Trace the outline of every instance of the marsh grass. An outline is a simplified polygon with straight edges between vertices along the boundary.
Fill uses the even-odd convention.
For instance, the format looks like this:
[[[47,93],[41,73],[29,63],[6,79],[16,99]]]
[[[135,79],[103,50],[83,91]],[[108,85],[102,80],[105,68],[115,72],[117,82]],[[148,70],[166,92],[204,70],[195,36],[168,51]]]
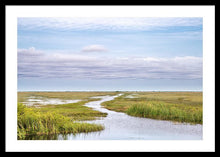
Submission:
[[[27,100],[29,96],[30,97],[39,97],[43,99],[53,98],[65,100],[70,100],[79,99],[84,101],[86,100],[90,100],[90,97],[99,96],[111,95],[115,95],[118,93],[116,92],[47,92],[37,91],[35,92],[18,92],[18,102],[23,102]]]
[[[72,120],[76,121],[89,120],[93,120],[99,117],[103,117],[107,116],[107,113],[100,112],[92,109],[83,105],[88,102],[90,101],[79,101],[81,102],[65,104],[61,105],[42,105],[38,106],[40,111],[43,113],[51,112],[55,112],[68,117]]]
[[[116,92],[18,92],[17,117],[17,139],[24,139],[28,135],[44,135],[72,133],[74,134],[82,132],[86,132],[99,131],[104,129],[104,126],[96,124],[86,123],[82,121],[87,120],[93,120],[99,117],[105,117],[108,113],[103,113],[92,109],[88,107],[84,106],[84,104],[90,101],[100,100],[96,98],[91,98],[89,97],[108,95],[114,95]],[[51,104],[49,105],[42,105],[37,103],[32,106],[25,106],[20,102],[26,101],[30,97],[45,99],[53,98],[66,100],[67,99],[81,99],[82,101],[75,103],[56,105]]]
[[[128,92],[123,95],[111,101],[105,102],[101,104],[111,110],[128,113],[128,115],[140,117],[150,118],[164,120],[168,120],[180,122],[185,122],[195,124],[203,124],[202,96],[202,92],[134,92]],[[127,96],[132,94],[136,94],[134,98],[128,98]]]
[[[92,124],[82,122],[85,120],[93,120],[99,117],[104,117],[108,114],[97,111],[83,105],[90,101],[99,100],[96,98],[89,98],[96,96],[115,95],[119,93],[115,92],[18,92],[17,117],[17,135],[18,139],[24,139],[28,135],[47,135],[72,133],[74,134],[82,132],[100,131],[104,129],[103,125]],[[203,120],[202,101],[202,92],[124,92],[124,95],[118,97],[113,100],[102,103],[102,105],[108,109],[120,112],[124,112],[132,116],[151,118],[165,120],[170,120],[180,122],[186,122],[194,124],[202,124]],[[27,101],[28,97],[33,97],[45,99],[53,98],[67,100],[79,99],[83,101],[75,103],[56,105],[51,104],[47,105],[36,104],[32,106],[26,106],[19,102]],[[136,95],[132,98],[128,95]]]
[[[189,106],[181,106],[173,104],[167,104],[159,102],[147,102],[149,103],[138,104],[134,104],[130,106],[126,112],[129,115],[140,117],[146,117],[155,119],[168,120],[176,121],[181,122],[186,122],[196,124],[202,124],[202,110],[198,108],[196,108]]]
[[[24,139],[26,135],[38,135],[47,134],[68,133],[75,133],[97,131],[103,130],[105,128],[101,125],[93,124],[78,122],[73,121],[70,117],[62,115],[57,112],[53,111],[47,112],[41,112],[40,109],[27,107],[21,103],[18,103],[18,107],[17,112],[18,110],[17,119],[17,135],[18,139]]]

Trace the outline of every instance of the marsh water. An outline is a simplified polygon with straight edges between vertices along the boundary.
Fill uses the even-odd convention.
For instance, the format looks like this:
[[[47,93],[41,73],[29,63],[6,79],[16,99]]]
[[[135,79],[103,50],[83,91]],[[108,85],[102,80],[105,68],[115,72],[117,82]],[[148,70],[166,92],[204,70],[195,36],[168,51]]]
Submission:
[[[42,140],[202,140],[202,125],[199,124],[193,125],[186,123],[176,123],[169,121],[149,119],[150,118],[142,118],[130,116],[124,113],[112,111],[102,107],[101,103],[112,100],[117,97],[121,95],[121,94],[114,96],[101,96],[95,98],[102,98],[98,101],[93,101],[85,104],[85,106],[90,107],[101,112],[104,112],[108,114],[107,117],[102,118],[98,120],[87,121],[85,122],[91,123],[100,124],[104,125],[105,129],[101,131],[88,133],[70,134],[66,134],[48,135],[33,137],[27,137],[27,139]]]

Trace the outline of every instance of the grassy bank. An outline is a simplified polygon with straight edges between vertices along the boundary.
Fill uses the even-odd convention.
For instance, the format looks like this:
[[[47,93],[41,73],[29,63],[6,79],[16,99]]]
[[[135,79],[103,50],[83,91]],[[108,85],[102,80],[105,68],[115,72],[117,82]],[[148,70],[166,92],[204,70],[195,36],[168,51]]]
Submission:
[[[104,117],[108,115],[105,113],[94,110],[93,110],[90,108],[83,105],[88,102],[90,101],[79,101],[81,102],[65,104],[61,105],[40,105],[38,110],[42,113],[54,112],[62,115],[66,117],[68,117],[73,121],[74,121],[93,120],[99,117]]]
[[[113,93],[97,92],[18,92],[17,118],[17,135],[18,139],[25,139],[25,136],[30,135],[42,135],[46,134],[47,135],[51,134],[64,133],[74,133],[86,132],[99,131],[105,128],[101,125],[87,123],[81,122],[84,120],[92,120],[98,117],[104,117],[108,114],[97,111],[83,105],[87,102],[97,100],[97,98],[89,98],[95,96],[100,96],[110,94],[108,95],[113,95]],[[58,105],[51,104],[47,105],[42,105],[36,102],[33,106],[27,106],[20,103],[23,101],[27,101],[29,97],[34,97],[44,99],[48,99],[53,98],[66,100],[69,99],[81,99],[82,101],[75,103],[64,104]]]
[[[111,95],[115,95],[118,93],[116,92],[84,92],[50,92],[44,91],[46,92],[41,91],[38,91],[34,92],[18,92],[18,102],[22,102],[26,101],[29,97],[40,97],[42,99],[53,98],[66,100],[71,99],[79,99],[84,101],[85,100],[91,100],[91,97],[100,96]]]
[[[67,133],[77,133],[84,132],[99,131],[104,129],[103,126],[95,124],[84,123],[78,122],[74,122],[70,117],[66,116],[63,115],[55,111],[43,112],[40,109],[27,107],[24,105],[18,102],[17,126],[17,135],[18,139],[24,139],[26,135],[39,135],[46,134]]]
[[[170,120],[180,122],[186,122],[194,124],[202,124],[203,119],[202,104],[202,92],[127,92],[127,93],[111,101],[105,102],[101,104],[111,110],[128,113],[126,114],[139,117],[144,117],[163,120]]]

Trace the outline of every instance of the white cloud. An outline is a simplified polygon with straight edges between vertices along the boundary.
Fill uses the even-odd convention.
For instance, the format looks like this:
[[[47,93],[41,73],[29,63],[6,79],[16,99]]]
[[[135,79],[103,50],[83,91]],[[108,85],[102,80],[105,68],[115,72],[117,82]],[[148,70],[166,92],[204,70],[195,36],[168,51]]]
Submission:
[[[146,17],[148,18],[140,17],[133,18],[125,17],[105,18],[101,17],[97,18],[91,18],[85,17],[81,18],[56,18],[52,17],[44,18],[39,18],[35,17],[37,18],[18,18],[18,26],[27,29],[53,29],[72,30],[121,30],[119,31],[126,30],[149,30],[154,29],[158,27],[181,26],[197,26],[202,25],[202,18],[168,18],[160,18]]]
[[[43,54],[43,52],[35,49],[34,47],[30,47],[29,49],[18,49],[17,51],[20,57],[21,56],[25,57],[30,56],[42,56]]]
[[[104,52],[109,51],[102,45],[89,45],[84,47],[83,47],[81,51],[84,52]]]
[[[200,57],[189,56],[181,57],[168,58],[138,57],[114,58],[88,57],[90,56],[80,55],[59,53],[55,54],[47,54],[41,51],[40,52],[32,47],[28,49],[18,49],[18,77],[21,78],[29,77],[34,78],[34,77],[45,78],[68,78],[79,79],[83,78],[100,79],[115,79],[119,78],[140,79],[152,78],[171,79],[195,79],[202,78],[202,58]],[[26,55],[28,54],[41,54],[39,55]]]

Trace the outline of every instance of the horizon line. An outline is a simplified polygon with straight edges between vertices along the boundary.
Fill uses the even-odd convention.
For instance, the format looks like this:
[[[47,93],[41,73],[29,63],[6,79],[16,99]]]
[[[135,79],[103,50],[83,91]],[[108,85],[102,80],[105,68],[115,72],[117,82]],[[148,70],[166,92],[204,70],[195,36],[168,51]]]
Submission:
[[[17,90],[17,92],[203,92],[203,90]]]

